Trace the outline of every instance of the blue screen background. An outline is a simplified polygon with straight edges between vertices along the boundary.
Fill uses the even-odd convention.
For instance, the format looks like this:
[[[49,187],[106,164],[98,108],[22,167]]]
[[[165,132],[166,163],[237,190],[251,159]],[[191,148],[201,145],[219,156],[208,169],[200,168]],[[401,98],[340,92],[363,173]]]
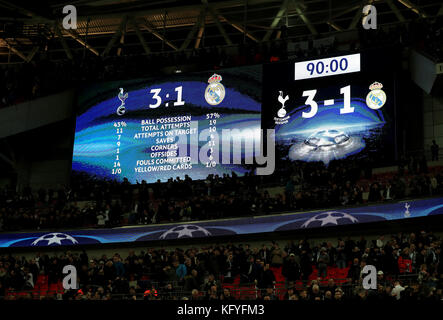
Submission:
[[[192,121],[198,121],[198,132],[208,128],[210,123],[205,114],[216,112],[220,114],[216,124],[217,132],[221,137],[221,129],[227,129],[252,130],[257,133],[260,128],[261,118],[261,74],[255,69],[253,73],[224,70],[216,72],[224,77],[221,83],[225,86],[225,97],[219,105],[213,106],[207,103],[204,96],[208,81],[213,72],[207,72],[199,74],[182,75],[174,81],[147,79],[145,85],[139,79],[136,89],[125,83],[116,83],[113,88],[109,84],[102,84],[107,88],[109,97],[88,107],[82,105],[78,106],[83,112],[77,116],[73,153],[72,170],[103,178],[114,179],[122,181],[125,176],[132,183],[144,180],[150,183],[158,180],[165,181],[172,177],[179,177],[184,178],[187,174],[193,179],[204,179],[210,174],[229,174],[233,171],[240,176],[251,170],[243,165],[225,164],[218,163],[215,168],[207,168],[204,163],[193,164],[191,169],[139,173],[134,170],[137,160],[150,159],[150,147],[156,144],[156,137],[140,139],[134,139],[135,134],[141,132],[140,127],[141,120],[154,119],[165,117],[192,115]],[[116,152],[116,128],[113,123],[117,121],[124,121],[126,125],[123,130],[120,140],[119,154],[122,173],[118,175],[112,173]],[[119,116],[115,113],[121,103],[118,96],[120,86],[124,88],[124,93],[128,92],[128,97],[125,101],[125,115]],[[159,95],[162,99],[161,105],[156,109],[149,108],[149,104],[155,104],[150,89],[162,88]],[[182,85],[182,99],[186,104],[182,106],[173,106],[173,102],[177,100],[177,93],[174,89]],[[199,141],[197,146],[201,148],[208,141]],[[254,135],[245,135],[244,139],[255,139]],[[94,97],[90,89],[84,94]],[[82,104],[87,103],[86,99],[79,97]],[[252,82],[243,75],[254,78]],[[223,156],[219,153],[219,160]],[[168,93],[170,98],[165,99]],[[95,90],[100,91],[95,85]],[[164,106],[167,101],[169,106]],[[191,148],[190,144],[186,148]]]

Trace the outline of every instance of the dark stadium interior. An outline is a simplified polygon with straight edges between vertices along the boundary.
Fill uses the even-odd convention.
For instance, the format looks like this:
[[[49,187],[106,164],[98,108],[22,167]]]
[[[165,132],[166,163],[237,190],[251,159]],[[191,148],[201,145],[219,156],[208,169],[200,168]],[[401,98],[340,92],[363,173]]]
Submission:
[[[144,1],[140,0],[54,1],[0,0],[0,301],[53,300],[182,300],[211,301],[253,300],[346,301],[443,301],[443,6],[440,0],[234,0]],[[362,140],[362,150],[342,157],[332,148],[332,161],[295,160],[288,157],[288,147],[275,146],[275,171],[269,175],[258,175],[259,162],[216,167],[205,179],[197,179],[197,167],[184,173],[171,170],[167,179],[152,172],[152,184],[140,173],[131,184],[124,172],[107,169],[120,167],[120,152],[134,152],[120,147],[121,134],[133,129],[154,105],[148,101],[131,100],[138,88],[152,88],[150,98],[157,99],[165,78],[170,80],[175,106],[185,105],[179,81],[207,91],[183,92],[186,102],[209,120],[209,127],[230,115],[234,127],[243,122],[258,124],[247,117],[238,100],[261,106],[259,125],[279,125],[289,109],[278,115],[276,111],[285,108],[274,87],[286,82],[292,104],[297,94],[307,98],[310,89],[341,92],[317,104],[322,109],[332,97],[344,105],[335,118],[339,122],[347,113],[345,85],[357,87],[356,80],[366,93],[360,97],[352,90],[352,107],[362,100],[362,119],[379,119],[385,131],[377,140]],[[362,65],[354,74],[338,73],[309,78],[316,71],[314,63],[356,54]],[[366,30],[362,24],[362,8],[369,3],[377,7],[377,28]],[[363,288],[363,266],[374,265],[377,271],[377,289]],[[64,266],[73,264],[78,274],[77,289],[63,288]],[[76,29],[65,29],[63,7],[73,5],[78,12]],[[304,80],[293,81],[294,65],[310,61],[312,68]],[[326,128],[312,117],[308,122],[307,135]],[[221,99],[230,113],[208,113]],[[372,107],[368,92],[377,92],[380,109]],[[368,87],[392,76],[392,82],[384,81],[382,90]],[[86,126],[89,111],[101,121]],[[160,108],[173,108],[168,92]],[[109,131],[98,131],[105,120],[114,125]],[[117,155],[108,151],[118,135]],[[136,154],[127,165],[134,172]],[[297,104],[313,107],[304,97]],[[232,102],[223,85],[238,99]],[[308,152],[330,152],[319,147]],[[114,107],[108,114],[104,107],[109,104]],[[141,118],[130,119],[131,112]]]

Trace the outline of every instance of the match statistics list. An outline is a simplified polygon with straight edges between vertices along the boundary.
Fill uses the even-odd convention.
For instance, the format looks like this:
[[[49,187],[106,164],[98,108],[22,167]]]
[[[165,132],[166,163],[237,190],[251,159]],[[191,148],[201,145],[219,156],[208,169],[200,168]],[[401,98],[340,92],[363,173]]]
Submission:
[[[121,175],[122,171],[120,159],[120,154],[121,144],[123,132],[126,127],[126,122],[123,121],[113,122],[113,126],[115,130],[115,151],[113,155],[113,160],[112,175]]]
[[[178,141],[189,141],[193,135],[197,137],[197,128],[192,128],[192,116],[186,115],[187,116],[167,117],[152,119],[141,120],[140,125],[140,132],[136,133],[133,138],[136,140],[143,139],[149,139],[154,141],[147,151],[148,159],[137,159],[136,164],[134,169],[136,173],[141,173],[161,171],[187,170],[192,169],[191,156],[184,156],[180,157],[178,150],[179,148]]]
[[[198,157],[198,149],[196,154],[191,154],[189,145],[198,145],[198,124],[202,124],[209,132],[209,137],[207,143],[208,147],[208,160],[203,164],[208,168],[213,168],[217,166],[213,156],[214,148],[216,142],[215,135],[217,132],[217,120],[221,116],[217,113],[210,113],[205,115],[204,119],[194,120],[192,115],[188,115],[140,120],[135,133],[131,134],[131,139],[124,140],[139,146],[141,141],[146,141],[146,147],[144,151],[146,158],[131,160],[135,161],[133,169],[135,174],[164,171],[187,170],[192,170],[192,163],[197,163],[193,156]],[[114,161],[114,166],[112,170],[112,175],[122,175],[122,170],[120,161],[122,146],[122,136],[127,129],[127,124],[123,121],[118,122],[114,122],[115,131],[116,147]]]

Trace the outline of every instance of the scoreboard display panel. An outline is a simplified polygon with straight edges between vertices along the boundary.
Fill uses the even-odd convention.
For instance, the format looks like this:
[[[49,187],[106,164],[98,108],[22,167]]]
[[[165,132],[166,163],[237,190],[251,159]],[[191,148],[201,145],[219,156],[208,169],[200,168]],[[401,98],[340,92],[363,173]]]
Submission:
[[[179,177],[184,179],[187,175],[193,179],[204,179],[210,174],[230,174],[234,171],[239,177],[252,170],[246,165],[250,152],[244,152],[239,155],[241,161],[222,164],[223,150],[219,150],[221,132],[226,129],[232,133],[230,138],[233,144],[237,140],[247,146],[251,146],[246,142],[254,140],[260,131],[261,121],[261,74],[262,66],[246,66],[246,67],[185,74],[177,74],[152,78],[101,83],[82,90],[79,95],[79,111],[77,115],[73,153],[72,170],[103,178],[115,179],[121,181],[126,177],[132,184],[144,180],[149,183]]]
[[[288,61],[265,65],[263,71],[263,127],[275,129],[275,141],[280,157],[286,160],[311,162],[321,161],[328,165],[331,161],[348,158],[359,159],[370,159],[376,164],[390,164],[396,156],[395,93],[395,75],[392,68],[394,56],[369,53],[359,53],[305,61]]]
[[[391,165],[396,158],[396,109],[395,52],[365,52],[306,60],[291,60],[267,64],[193,73],[172,75],[133,80],[106,82],[82,90],[79,96],[79,110],[76,123],[72,170],[119,181],[126,177],[131,183],[165,181],[171,178],[205,179],[209,174],[236,174],[240,176],[252,171],[258,152],[272,153],[260,139],[266,134],[265,129],[273,129],[272,137],[275,141],[276,164],[287,161],[322,162],[328,165],[331,161],[343,159],[369,160],[375,165]],[[238,146],[237,150],[231,150],[231,145]]]

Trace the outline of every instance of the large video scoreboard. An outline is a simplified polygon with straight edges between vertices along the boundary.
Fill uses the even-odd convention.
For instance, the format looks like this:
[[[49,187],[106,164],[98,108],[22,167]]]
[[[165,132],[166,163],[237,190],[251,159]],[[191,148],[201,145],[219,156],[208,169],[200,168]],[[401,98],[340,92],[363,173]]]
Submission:
[[[374,163],[387,164],[396,158],[395,90],[395,55],[384,52],[376,51],[333,56],[311,60],[291,60],[267,64],[195,73],[169,75],[161,77],[100,83],[81,91],[79,98],[79,111],[77,116],[72,166],[73,170],[104,178],[122,180],[125,176],[132,184],[144,180],[148,182],[165,181],[170,178],[189,176],[193,179],[204,179],[210,174],[232,174],[243,175],[251,170],[254,159],[261,150],[261,129],[274,129],[272,136],[280,158],[291,161],[321,161],[328,165],[332,160],[347,159],[371,159]]]
[[[232,143],[257,140],[256,135],[260,133],[261,115],[261,65],[216,71],[172,75],[161,78],[151,78],[100,84],[82,91],[79,98],[80,110],[76,124],[72,169],[100,177],[121,180],[125,177],[132,183],[144,180],[148,182],[165,181],[170,178],[189,176],[194,179],[204,179],[210,174],[230,174],[234,172],[240,176],[251,170],[247,164],[249,152],[238,154],[239,161],[222,161],[221,136],[222,131],[232,133],[229,138]]]
[[[328,164],[332,161],[351,157],[357,159],[371,159],[376,164],[388,164],[396,157],[395,92],[395,57],[385,53],[373,53],[358,53],[305,61],[288,61],[264,66],[263,75],[263,120],[263,127],[275,129],[276,147],[282,150],[282,156],[290,160],[309,161],[321,161]]]

